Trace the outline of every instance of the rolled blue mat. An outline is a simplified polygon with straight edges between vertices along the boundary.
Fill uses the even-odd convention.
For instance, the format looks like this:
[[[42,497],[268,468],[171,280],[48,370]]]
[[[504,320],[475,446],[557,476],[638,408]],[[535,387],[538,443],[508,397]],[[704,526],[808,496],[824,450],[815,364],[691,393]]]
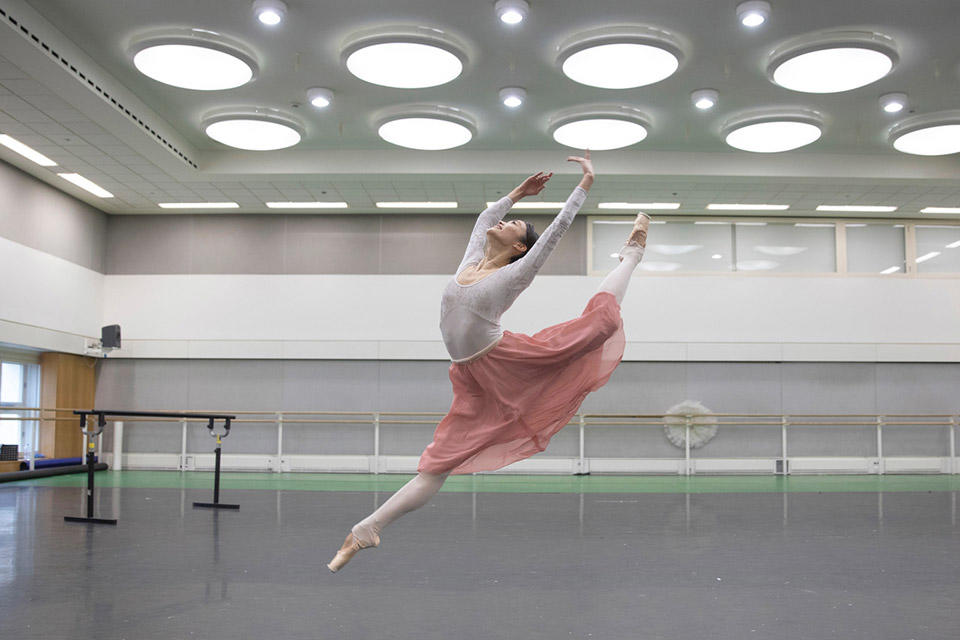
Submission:
[[[80,457],[75,457],[71,458],[47,459],[35,459],[34,464],[35,469],[85,464],[85,460]],[[29,468],[28,462],[21,462],[20,466],[21,470],[25,470]],[[94,462],[98,462],[98,458],[95,456]]]

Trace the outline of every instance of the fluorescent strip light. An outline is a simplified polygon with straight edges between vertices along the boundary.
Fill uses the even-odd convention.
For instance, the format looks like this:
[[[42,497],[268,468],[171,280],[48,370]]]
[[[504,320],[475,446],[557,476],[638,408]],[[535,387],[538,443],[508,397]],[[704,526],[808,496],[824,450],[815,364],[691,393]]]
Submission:
[[[763,204],[708,204],[706,208],[710,210],[785,210],[789,208],[789,205]]]
[[[57,163],[25,144],[6,134],[0,134],[0,144],[41,166],[57,166]]]
[[[158,203],[161,208],[170,209],[216,209],[239,208],[239,204],[234,202],[173,202],[169,203]]]
[[[899,266],[894,266],[886,269],[880,272],[882,274],[888,274],[897,272],[901,271]]]
[[[376,205],[379,208],[456,208],[459,206],[457,201],[447,202],[406,202],[398,201],[396,202],[377,202]]]
[[[949,249],[956,248],[960,248],[960,241],[957,241],[950,244],[946,245],[946,248],[951,248]]]
[[[798,227],[821,228],[832,228],[836,226],[831,223],[797,223],[793,226]]]
[[[605,209],[647,209],[654,210],[658,209],[665,210],[674,210],[680,208],[680,203],[659,202],[643,203],[619,202],[602,202],[598,204],[598,208]]]
[[[347,202],[290,202],[267,202],[265,203],[268,208],[287,209],[303,209],[326,208],[348,208]]]
[[[740,226],[765,226],[768,224],[765,222],[736,222],[735,225]]]
[[[541,208],[554,208],[561,209],[565,204],[565,202],[536,202],[532,201],[530,202],[520,202],[516,203],[511,207],[515,209],[522,208],[534,209]],[[496,202],[487,202],[487,207],[492,206]]]
[[[845,225],[847,228],[860,227],[866,227],[867,225],[868,224],[858,223],[848,223]]]
[[[849,205],[820,205],[815,210],[820,211],[851,212],[891,212],[896,211],[898,207],[894,206],[871,206]]]
[[[924,213],[935,213],[956,214],[960,214],[960,208],[954,207],[926,207],[919,212]]]
[[[58,173],[57,175],[85,190],[99,197],[106,198],[113,198],[113,194],[91,181],[76,173]]]
[[[724,225],[729,224],[728,222],[710,221],[695,221],[694,224],[697,225]]]
[[[942,253],[938,251],[934,251],[926,254],[922,256],[916,258],[916,263],[920,263],[926,261],[935,257]]]

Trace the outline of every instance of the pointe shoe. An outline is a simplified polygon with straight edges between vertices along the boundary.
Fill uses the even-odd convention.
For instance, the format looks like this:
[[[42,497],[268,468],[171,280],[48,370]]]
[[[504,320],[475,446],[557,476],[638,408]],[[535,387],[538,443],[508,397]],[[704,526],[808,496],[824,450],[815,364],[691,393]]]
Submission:
[[[624,256],[629,255],[636,255],[641,258],[646,244],[647,233],[651,218],[647,213],[640,212],[637,216],[632,230],[627,242],[621,249],[619,253],[619,260],[622,262]]]
[[[379,535],[376,535],[373,545],[364,545],[351,531],[347,536],[343,544],[334,557],[327,565],[331,572],[336,572],[350,561],[352,558],[360,549],[379,546],[380,540]]]

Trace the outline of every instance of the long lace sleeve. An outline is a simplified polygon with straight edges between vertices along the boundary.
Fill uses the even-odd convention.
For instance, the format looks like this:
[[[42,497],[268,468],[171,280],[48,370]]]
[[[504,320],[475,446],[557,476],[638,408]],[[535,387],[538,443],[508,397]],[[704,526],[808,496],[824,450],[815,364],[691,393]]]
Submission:
[[[558,214],[540,235],[538,239],[525,255],[514,263],[512,277],[515,284],[522,288],[528,286],[564,233],[569,227],[586,198],[587,192],[583,188],[578,186],[573,191]]]
[[[505,196],[480,213],[473,229],[463,258],[456,271],[458,275],[470,262],[479,262],[483,255],[483,249],[486,238],[486,231],[502,219],[509,211],[513,204],[509,196]]]

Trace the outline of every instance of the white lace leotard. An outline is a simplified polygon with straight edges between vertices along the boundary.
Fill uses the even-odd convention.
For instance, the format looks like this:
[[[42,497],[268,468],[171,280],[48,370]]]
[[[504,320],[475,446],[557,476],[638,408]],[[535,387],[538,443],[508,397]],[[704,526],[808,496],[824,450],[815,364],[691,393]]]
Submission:
[[[464,285],[457,282],[457,277],[468,265],[479,263],[483,256],[487,230],[499,222],[512,206],[512,200],[507,196],[490,206],[479,215],[472,232],[466,251],[454,277],[448,282],[442,294],[440,327],[444,343],[453,362],[465,362],[478,357],[495,346],[503,335],[500,324],[500,316],[508,309],[523,290],[528,287],[544,262],[570,224],[586,198],[586,191],[578,186],[573,191],[558,214],[523,257],[498,269],[492,273],[471,284]]]

